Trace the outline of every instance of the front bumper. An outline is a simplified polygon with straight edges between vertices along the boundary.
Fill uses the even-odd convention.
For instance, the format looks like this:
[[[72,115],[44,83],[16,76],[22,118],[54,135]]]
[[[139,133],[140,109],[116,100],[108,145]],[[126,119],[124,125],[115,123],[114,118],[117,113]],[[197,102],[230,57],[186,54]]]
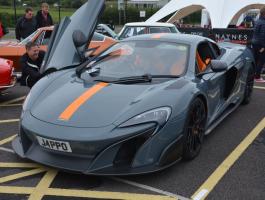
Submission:
[[[121,130],[115,130],[115,132],[111,133],[113,137],[98,139],[86,139],[84,135],[81,139],[72,137],[64,138],[58,133],[67,132],[70,128],[72,133],[80,136],[80,130],[76,128],[57,126],[40,121],[36,119],[29,114],[25,114],[21,123],[20,135],[14,139],[12,143],[13,149],[20,157],[29,159],[38,163],[63,170],[87,174],[100,175],[126,175],[147,173],[161,170],[175,163],[180,157],[182,149],[182,137],[168,137],[159,132],[167,130],[172,124],[168,124],[169,127],[165,127],[153,136],[153,134],[156,129],[155,123],[146,124]],[[72,145],[72,153],[54,151],[44,148],[37,143],[36,136],[39,136],[51,139],[67,141]],[[44,134],[44,132],[51,132],[52,129],[54,136]],[[84,129],[85,132],[92,131],[88,129]],[[107,131],[111,132],[112,127]],[[97,136],[96,130],[93,130]]]

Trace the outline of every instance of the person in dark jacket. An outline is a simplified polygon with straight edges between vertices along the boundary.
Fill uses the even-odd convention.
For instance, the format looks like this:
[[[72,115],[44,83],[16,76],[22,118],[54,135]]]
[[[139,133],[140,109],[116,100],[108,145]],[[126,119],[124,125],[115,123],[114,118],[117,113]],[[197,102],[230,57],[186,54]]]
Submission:
[[[39,28],[53,25],[53,21],[52,17],[49,13],[49,5],[46,3],[42,3],[41,8],[42,9],[38,11],[36,17],[37,23],[37,27]]]
[[[261,71],[265,64],[265,7],[263,7],[260,11],[260,18],[256,21],[254,29],[253,37],[252,41],[254,56],[256,61],[256,65],[255,82],[260,82],[264,83],[265,81],[261,76]]]
[[[25,15],[19,19],[16,25],[15,34],[16,32],[16,38],[17,40],[21,40],[24,39],[30,35],[35,31],[37,30],[37,24],[36,20],[33,16],[33,9],[29,7],[25,9]]]
[[[36,82],[41,78],[40,69],[42,63],[45,55],[45,52],[39,50],[39,46],[33,43],[34,42],[30,42],[26,44],[26,53],[21,57],[20,62],[21,68],[22,70],[21,85],[27,86],[31,88],[32,87],[33,87]]]

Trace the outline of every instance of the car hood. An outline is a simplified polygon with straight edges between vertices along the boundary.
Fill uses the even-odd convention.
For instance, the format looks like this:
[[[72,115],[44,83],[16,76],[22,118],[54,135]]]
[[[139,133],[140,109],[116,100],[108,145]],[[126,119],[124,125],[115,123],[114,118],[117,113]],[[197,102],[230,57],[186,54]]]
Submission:
[[[86,43],[79,49],[84,51],[89,44],[94,33],[98,19],[100,16],[104,8],[105,2],[104,0],[89,0],[81,7],[69,18],[67,17],[62,20],[57,28],[53,31],[53,35],[51,37],[51,41],[48,48],[44,61],[43,66],[41,71],[44,72],[48,69],[52,68],[58,70],[69,66],[76,65],[80,64],[81,61],[80,56],[74,44],[72,36],[74,31],[78,30],[82,32],[86,39]]]
[[[167,98],[161,98],[166,92],[171,92],[165,89],[170,83],[172,81],[167,81],[160,84],[138,84],[130,85],[93,82],[86,83],[74,75],[72,69],[72,73],[66,73],[47,87],[34,101],[33,105],[30,110],[31,114],[36,118],[42,121],[62,126],[78,127],[83,128],[88,127],[92,128],[103,127],[113,124],[118,121],[121,122],[125,121],[130,118],[143,112],[160,106],[169,104]],[[69,117],[69,110],[70,112],[74,109],[76,109]],[[95,87],[100,87],[100,89],[95,91]],[[64,118],[67,114],[69,118]],[[159,95],[160,99],[156,97]]]

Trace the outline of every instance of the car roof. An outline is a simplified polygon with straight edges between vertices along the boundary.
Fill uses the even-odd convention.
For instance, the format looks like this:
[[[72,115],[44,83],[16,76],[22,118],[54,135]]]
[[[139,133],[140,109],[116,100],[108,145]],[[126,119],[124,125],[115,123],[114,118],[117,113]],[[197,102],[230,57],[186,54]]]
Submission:
[[[176,25],[169,23],[163,23],[155,22],[151,23],[147,22],[134,22],[132,23],[128,23],[124,25],[127,26],[150,26],[165,27],[173,27]]]
[[[124,40],[124,41],[128,41],[147,40],[155,40],[171,42],[182,43],[192,45],[196,45],[201,42],[206,40],[211,41],[210,39],[200,36],[196,35],[184,34],[177,33],[179,34],[173,33],[160,33],[158,34],[148,34],[136,36],[130,37]]]

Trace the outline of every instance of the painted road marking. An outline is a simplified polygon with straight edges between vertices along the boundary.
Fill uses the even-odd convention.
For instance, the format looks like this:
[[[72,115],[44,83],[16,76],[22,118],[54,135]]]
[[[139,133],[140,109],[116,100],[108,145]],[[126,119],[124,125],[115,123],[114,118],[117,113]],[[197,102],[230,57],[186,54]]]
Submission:
[[[254,89],[260,89],[265,90],[265,87],[255,86],[254,85]]]
[[[209,191],[205,189],[201,190],[193,199],[194,200],[201,200],[208,192],[209,194]]]
[[[54,169],[47,171],[46,173],[37,186],[31,194],[29,198],[29,200],[41,200],[45,194],[47,190],[48,189],[55,178],[58,172],[57,170],[52,170]]]
[[[218,183],[231,167],[239,158],[245,151],[254,140],[255,140],[265,127],[265,118],[263,118],[263,120],[259,122],[259,123],[248,135],[233,151],[218,167],[211,175],[202,185],[194,194],[192,197],[193,200],[200,200],[205,199]]]
[[[0,161],[0,168],[40,168],[43,166],[33,163],[1,163]]]
[[[159,194],[161,194],[171,197],[181,200],[188,200],[187,198],[179,195],[175,194],[165,191],[149,186],[134,182],[130,181],[115,177],[110,178],[112,179],[119,182],[127,184],[133,186],[146,190],[147,190],[158,193]]]
[[[45,195],[53,196],[74,197],[86,198],[107,199],[113,199],[134,200],[177,200],[173,198],[165,196],[157,195],[138,194],[132,193],[107,192],[103,192],[84,190],[59,189],[55,188],[49,188],[45,191]],[[7,194],[28,194],[26,195],[33,193],[33,192],[35,188],[33,187],[26,187],[6,186],[0,186],[0,193]]]
[[[22,104],[8,104],[4,105],[0,104],[0,107],[18,107],[24,105]]]
[[[19,119],[10,119],[8,120],[0,120],[0,124],[11,123],[18,122],[21,120]]]
[[[4,183],[10,181],[16,180],[22,178],[30,176],[41,173],[47,171],[47,169],[42,168],[38,168],[36,169],[30,170],[23,172],[15,174],[9,175],[10,176],[1,177],[0,179],[0,183]]]
[[[21,97],[14,99],[4,102],[1,104],[0,105],[5,105],[15,103],[22,100],[25,100],[26,96],[22,96],[24,97]]]
[[[23,187],[7,186],[0,186],[0,195],[1,193],[4,194],[31,194],[33,192],[34,188],[32,187]]]
[[[15,154],[15,152],[11,149],[3,147],[0,147],[0,151],[3,151]]]
[[[61,196],[68,197],[92,198],[107,199],[112,199],[135,200],[177,200],[174,198],[165,196],[157,195],[140,194],[130,193],[110,192],[103,192],[84,190],[83,191],[77,190],[61,189],[57,189],[49,188],[46,194],[49,195]]]
[[[17,135],[13,135],[13,136],[6,138],[0,141],[0,145],[3,145],[12,141]]]

